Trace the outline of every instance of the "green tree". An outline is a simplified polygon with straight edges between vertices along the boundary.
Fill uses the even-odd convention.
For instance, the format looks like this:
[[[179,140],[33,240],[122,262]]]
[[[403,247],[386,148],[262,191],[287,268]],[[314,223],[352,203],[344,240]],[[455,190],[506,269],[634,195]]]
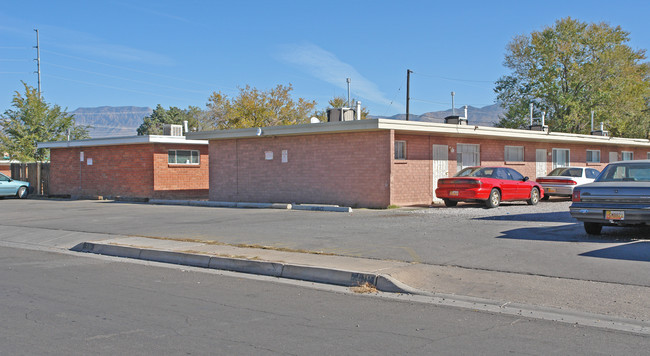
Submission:
[[[576,133],[587,133],[590,129],[590,112],[595,110],[597,121],[603,121],[612,135],[624,137],[647,137],[650,132],[650,117],[648,102],[650,95],[650,66],[645,61],[645,50],[634,50],[628,44],[630,34],[619,27],[612,27],[605,23],[588,24],[567,17],[540,31],[532,32],[529,36],[523,35],[517,36],[508,44],[504,65],[513,72],[501,78],[496,83],[495,91],[498,100],[507,111],[496,126],[502,127],[523,128],[528,124],[529,104],[534,102],[536,110],[548,113],[546,122],[553,131]]]
[[[335,108],[348,107],[347,99],[341,96],[336,96],[328,101],[329,106],[326,109],[317,111],[315,115],[321,122],[327,122],[327,109]],[[367,119],[369,112],[366,106],[361,106],[361,120]],[[351,108],[356,108],[357,98],[352,98],[350,104]]]
[[[88,130],[89,126],[77,125],[73,115],[68,114],[57,105],[51,106],[42,99],[37,90],[23,82],[25,91],[24,95],[16,91],[12,101],[12,109],[8,109],[0,117],[0,124],[1,128],[0,139],[4,151],[8,152],[11,159],[23,161],[42,161],[48,158],[48,149],[37,149],[37,142],[44,142],[66,140],[69,134],[71,139],[82,139],[89,138]]]
[[[189,106],[188,109],[182,109],[175,107],[171,107],[168,109],[163,108],[159,103],[151,114],[143,119],[143,123],[138,127],[137,132],[138,135],[163,135],[163,124],[175,124],[182,125],[184,121],[188,121],[188,128],[195,131],[205,129],[202,122],[202,118],[205,114],[200,108],[193,106]]]
[[[229,129],[299,124],[308,122],[313,113],[316,102],[298,98],[296,102],[291,96],[292,84],[287,86],[279,85],[272,89],[265,91],[261,91],[248,85],[244,88],[240,88],[238,96],[231,99],[220,92],[214,92],[207,101],[207,116],[204,125],[220,129]]]

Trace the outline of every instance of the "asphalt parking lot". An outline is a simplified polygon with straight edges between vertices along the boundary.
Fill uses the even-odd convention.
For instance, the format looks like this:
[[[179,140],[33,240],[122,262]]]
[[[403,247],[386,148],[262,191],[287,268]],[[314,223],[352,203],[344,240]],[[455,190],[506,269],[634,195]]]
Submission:
[[[219,208],[157,205],[103,201],[88,201],[31,199],[25,200],[5,199],[0,201],[3,212],[2,226],[21,227],[104,234],[205,240],[228,244],[249,244],[301,251],[318,251],[340,255],[477,269],[645,286],[650,286],[650,277],[647,273],[647,266],[650,261],[650,234],[647,229],[621,228],[606,228],[600,237],[589,236],[584,231],[581,224],[571,218],[568,212],[569,201],[555,199],[532,206],[521,203],[506,203],[495,209],[488,209],[476,204],[460,204],[456,207],[408,208],[385,210],[356,210],[351,213]]]

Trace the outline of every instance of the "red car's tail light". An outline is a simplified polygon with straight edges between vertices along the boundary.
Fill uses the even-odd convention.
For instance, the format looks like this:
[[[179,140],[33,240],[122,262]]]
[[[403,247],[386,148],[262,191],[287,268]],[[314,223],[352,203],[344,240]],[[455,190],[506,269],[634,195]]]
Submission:
[[[581,201],[581,197],[580,190],[574,190],[572,194],[572,202],[579,202]]]

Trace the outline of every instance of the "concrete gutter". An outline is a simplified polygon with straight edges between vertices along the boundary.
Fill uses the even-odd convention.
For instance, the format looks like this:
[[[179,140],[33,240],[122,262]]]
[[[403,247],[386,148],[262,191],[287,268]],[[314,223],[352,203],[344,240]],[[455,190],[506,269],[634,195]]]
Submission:
[[[245,259],[239,258],[180,252],[94,242],[83,242],[72,248],[73,251],[136,259],[166,263],[260,275],[351,287],[361,286],[368,282],[378,290],[383,292],[416,294],[418,291],[400,282],[389,276],[381,274],[319,267],[285,263]]]

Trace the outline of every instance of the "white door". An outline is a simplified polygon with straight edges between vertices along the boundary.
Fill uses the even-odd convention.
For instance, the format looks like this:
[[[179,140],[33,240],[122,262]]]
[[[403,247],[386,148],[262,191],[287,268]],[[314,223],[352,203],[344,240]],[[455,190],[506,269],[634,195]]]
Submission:
[[[438,179],[448,177],[448,145],[433,145],[433,152],[432,156],[433,166],[433,175],[432,179],[433,185],[433,201],[438,202],[443,201],[435,196],[435,191],[437,188],[437,183]]]
[[[457,146],[457,172],[467,167],[476,166],[480,166],[480,145],[476,144],[462,144],[458,143]]]
[[[547,150],[545,149],[536,149],[536,177],[541,177],[546,176],[547,172]]]
[[[618,152],[609,152],[609,163],[615,162],[619,160],[618,157]]]

